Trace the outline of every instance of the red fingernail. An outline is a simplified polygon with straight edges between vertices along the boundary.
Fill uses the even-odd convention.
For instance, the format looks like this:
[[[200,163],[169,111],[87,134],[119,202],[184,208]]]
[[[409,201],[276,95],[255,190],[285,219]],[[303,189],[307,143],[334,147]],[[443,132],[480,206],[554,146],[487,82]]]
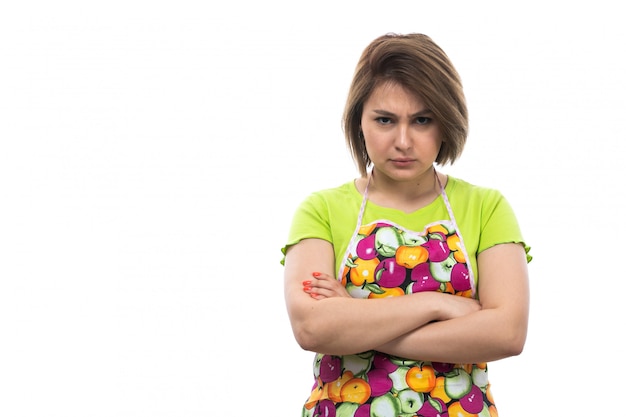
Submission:
[[[311,281],[310,280],[306,280],[302,282],[302,285],[307,286],[311,284]]]
[[[312,287],[308,286],[304,286],[303,288],[303,292],[304,291],[306,292],[311,291]]]
[[[321,273],[319,272],[314,272],[311,274],[315,277],[317,277],[321,275]]]

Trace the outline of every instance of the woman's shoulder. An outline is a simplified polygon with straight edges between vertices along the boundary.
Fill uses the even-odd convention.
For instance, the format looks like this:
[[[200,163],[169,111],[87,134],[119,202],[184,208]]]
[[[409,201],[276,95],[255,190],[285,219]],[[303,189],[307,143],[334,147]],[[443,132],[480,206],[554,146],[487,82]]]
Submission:
[[[446,192],[452,208],[462,208],[463,215],[471,219],[474,215],[478,215],[482,218],[493,218],[493,216],[501,218],[509,218],[514,216],[514,210],[507,198],[498,188],[481,185],[477,185],[468,181],[449,177],[448,184],[446,187]]]
[[[302,221],[306,218],[323,219],[337,218],[353,212],[358,209],[361,199],[359,192],[356,188],[353,181],[349,181],[339,185],[327,188],[322,188],[309,193],[301,202],[296,211],[295,217],[297,222]]]
[[[340,202],[357,198],[359,200],[361,196],[355,185],[355,180],[350,180],[335,186],[319,189],[310,193],[307,199],[319,200],[331,203],[336,202]]]
[[[451,196],[462,196],[463,198],[467,198],[471,197],[483,199],[488,198],[499,198],[503,196],[499,189],[483,185],[476,184],[460,178],[448,175],[447,183],[445,187],[447,194]]]

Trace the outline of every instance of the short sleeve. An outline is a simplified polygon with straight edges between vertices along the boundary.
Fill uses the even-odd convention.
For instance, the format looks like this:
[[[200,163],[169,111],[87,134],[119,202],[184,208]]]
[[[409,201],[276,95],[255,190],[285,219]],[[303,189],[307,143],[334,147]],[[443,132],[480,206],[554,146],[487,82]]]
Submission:
[[[330,228],[328,208],[323,198],[318,194],[314,193],[305,199],[297,208],[293,216],[286,244],[281,249],[283,256],[280,264],[284,264],[284,257],[288,248],[304,239],[311,238],[316,238],[326,240],[332,243],[332,236]]]
[[[503,195],[499,192],[495,190],[491,190],[491,195],[484,200],[481,216],[482,221],[478,251],[479,253],[495,245],[503,243],[518,243],[523,245],[526,253],[527,262],[531,262],[530,248],[526,243],[523,238],[519,224],[512,207]]]

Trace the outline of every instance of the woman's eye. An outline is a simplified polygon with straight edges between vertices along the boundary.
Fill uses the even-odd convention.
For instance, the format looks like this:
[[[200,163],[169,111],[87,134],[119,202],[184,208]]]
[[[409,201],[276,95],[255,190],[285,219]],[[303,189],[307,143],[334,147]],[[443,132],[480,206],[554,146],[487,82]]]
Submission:
[[[377,119],[378,123],[385,125],[389,124],[393,121],[390,118],[386,117],[380,117]]]
[[[417,117],[415,121],[416,121],[417,124],[422,125],[428,124],[432,119],[428,117]]]

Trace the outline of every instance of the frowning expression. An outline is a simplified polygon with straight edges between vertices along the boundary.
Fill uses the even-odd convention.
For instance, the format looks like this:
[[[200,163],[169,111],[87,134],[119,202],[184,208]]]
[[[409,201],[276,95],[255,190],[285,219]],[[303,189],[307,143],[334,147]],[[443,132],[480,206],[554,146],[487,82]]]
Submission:
[[[412,181],[418,179],[429,172],[438,155],[442,141],[439,125],[435,119],[432,111],[426,107],[422,99],[408,91],[402,85],[390,82],[381,84],[375,88],[368,100],[364,104],[361,126],[367,152],[374,166],[375,174],[380,177],[384,175],[388,180],[401,181]]]

